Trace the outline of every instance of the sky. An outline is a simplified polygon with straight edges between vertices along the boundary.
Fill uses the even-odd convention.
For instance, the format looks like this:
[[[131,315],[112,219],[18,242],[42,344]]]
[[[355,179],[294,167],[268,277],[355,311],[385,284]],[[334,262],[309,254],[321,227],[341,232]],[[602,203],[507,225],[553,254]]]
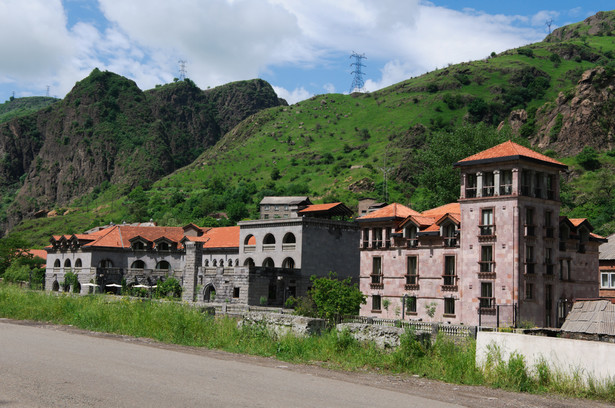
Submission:
[[[599,11],[611,10],[613,1],[525,0],[506,1],[494,0],[270,0],[0,0],[0,102],[16,97],[49,95],[62,98],[95,68],[111,71],[131,79],[144,91],[169,82],[181,76],[180,66],[183,61],[185,75],[203,89],[234,81],[260,78],[270,82],[278,95],[292,104],[318,94],[331,93],[349,93],[355,78],[352,54],[365,55],[360,61],[365,91],[373,91],[447,65],[484,58],[488,55],[542,40],[548,33],[547,21],[551,21],[551,29],[579,21]]]

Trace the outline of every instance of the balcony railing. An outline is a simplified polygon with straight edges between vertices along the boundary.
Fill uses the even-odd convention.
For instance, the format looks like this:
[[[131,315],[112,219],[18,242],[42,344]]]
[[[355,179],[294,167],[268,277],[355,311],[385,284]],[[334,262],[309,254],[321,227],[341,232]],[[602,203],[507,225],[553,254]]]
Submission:
[[[483,197],[489,197],[494,196],[495,188],[494,186],[484,186],[482,190],[482,193]]]
[[[376,248],[382,248],[383,244],[382,240],[374,240],[373,243],[373,247]]]
[[[296,243],[283,243],[282,246],[282,251],[294,251],[296,248]]]
[[[495,271],[495,262],[493,261],[479,261],[480,267],[480,272],[483,273],[490,273]]]
[[[479,225],[480,235],[483,236],[491,236],[495,235],[494,233],[495,229],[495,225],[491,225]]]
[[[468,198],[475,198],[477,195],[477,188],[473,187],[468,187],[470,188],[466,188],[466,192],[465,197]]]
[[[457,280],[457,275],[443,275],[443,285],[446,286],[456,286]]]
[[[455,237],[445,237],[444,240],[444,246],[449,247],[457,247],[457,238]]]
[[[418,275],[414,274],[415,275],[405,275],[406,281],[406,285],[418,285]]]
[[[410,284],[406,283],[405,286],[405,290],[409,291],[412,290],[419,290],[420,288],[419,284]]]
[[[275,244],[263,244],[262,249],[264,251],[275,251]]]
[[[501,185],[500,188],[500,195],[511,195],[512,193],[512,184],[508,184],[506,185]]]
[[[369,242],[368,240],[364,240],[363,242],[362,240],[362,248],[369,248]]]
[[[479,305],[480,309],[494,309],[495,307],[495,298],[491,297],[479,297]]]
[[[371,284],[382,284],[382,274],[372,274],[371,277]]]
[[[244,253],[252,253],[256,251],[256,245],[245,245],[244,248]]]
[[[414,238],[412,238],[407,240],[407,246],[410,248],[414,248],[418,247],[418,239]]]

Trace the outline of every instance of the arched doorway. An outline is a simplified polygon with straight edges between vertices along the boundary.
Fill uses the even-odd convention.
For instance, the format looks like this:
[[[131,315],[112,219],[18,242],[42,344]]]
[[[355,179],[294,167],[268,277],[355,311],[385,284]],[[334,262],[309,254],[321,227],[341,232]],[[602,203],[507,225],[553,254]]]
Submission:
[[[255,263],[253,259],[252,258],[248,258],[244,261],[244,265],[242,266],[252,268],[255,266]]]
[[[131,265],[131,269],[145,269],[145,265],[144,261],[140,260],[135,260]]]
[[[295,264],[294,260],[290,257],[288,257],[284,259],[282,266],[283,269],[293,269],[295,268]]]
[[[156,269],[161,270],[167,270],[167,271],[171,269],[170,263],[167,261],[163,261],[165,260],[158,262],[157,266],[156,264]]]
[[[216,290],[214,286],[212,285],[207,285],[204,290],[204,296],[203,298],[205,302],[214,302],[216,297]]]
[[[55,280],[52,285],[52,291],[58,292],[59,290],[59,282],[56,280]]]
[[[267,268],[274,268],[275,266],[273,259],[268,257],[263,262],[262,267]]]

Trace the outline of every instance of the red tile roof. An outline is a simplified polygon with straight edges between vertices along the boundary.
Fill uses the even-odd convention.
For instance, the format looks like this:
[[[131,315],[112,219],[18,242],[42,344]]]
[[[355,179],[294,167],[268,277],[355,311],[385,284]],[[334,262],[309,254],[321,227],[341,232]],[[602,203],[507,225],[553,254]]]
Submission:
[[[131,248],[130,240],[138,236],[149,241],[153,241],[161,237],[165,237],[174,242],[179,242],[184,236],[182,227],[147,227],[125,226],[117,225],[103,230],[104,234],[99,234],[95,241],[85,244],[84,247],[97,247],[120,248]]]
[[[536,152],[528,148],[522,146],[509,140],[491,148],[475,154],[459,161],[455,165],[469,164],[470,162],[512,157],[510,158],[519,157],[523,157],[528,158],[566,167],[564,164],[554,159],[542,154]]]
[[[569,221],[574,225],[572,226],[577,227],[580,225],[584,222],[587,221],[587,218],[569,218]]]
[[[358,218],[358,220],[364,220],[386,218],[406,218],[412,215],[420,216],[420,213],[407,207],[397,203],[394,203],[387,206]]]
[[[319,204],[315,204],[309,205],[305,208],[297,212],[300,213],[314,212],[321,211],[326,211],[331,209],[335,207],[340,204],[341,204],[341,202],[337,202],[335,203]]]
[[[31,249],[27,251],[29,252],[28,253],[35,257],[38,257],[46,260],[47,256],[47,251],[40,249]]]
[[[204,248],[239,248],[240,226],[233,226],[231,227],[225,227],[211,228],[202,236],[210,239],[203,244]]]
[[[442,206],[427,210],[422,213],[423,216],[438,217],[438,218],[445,214],[449,213],[454,214],[460,214],[460,204],[455,202],[456,203],[452,203],[446,204]]]

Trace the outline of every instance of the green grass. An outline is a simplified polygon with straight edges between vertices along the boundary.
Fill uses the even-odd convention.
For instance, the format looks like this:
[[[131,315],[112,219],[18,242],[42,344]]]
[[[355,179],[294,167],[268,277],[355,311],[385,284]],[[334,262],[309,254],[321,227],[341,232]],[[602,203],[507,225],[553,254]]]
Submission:
[[[47,322],[73,326],[87,330],[150,338],[162,342],[223,350],[235,353],[242,353],[270,357],[293,363],[318,363],[330,368],[355,371],[373,370],[383,373],[405,373],[458,384],[483,385],[515,391],[539,393],[555,393],[566,396],[599,399],[615,403],[615,382],[605,383],[590,380],[586,385],[578,375],[568,376],[552,372],[543,363],[533,368],[527,367],[522,357],[516,356],[504,363],[496,349],[490,356],[486,368],[475,366],[475,343],[471,340],[455,343],[441,336],[432,344],[420,341],[411,333],[402,336],[401,346],[394,350],[380,350],[371,343],[359,343],[346,331],[328,331],[319,336],[300,338],[292,335],[276,336],[260,325],[238,327],[236,319],[226,317],[214,318],[202,313],[199,309],[176,302],[153,302],[148,300],[112,299],[103,295],[77,296],[62,294],[50,294],[22,289],[6,284],[0,284],[0,317]]]

